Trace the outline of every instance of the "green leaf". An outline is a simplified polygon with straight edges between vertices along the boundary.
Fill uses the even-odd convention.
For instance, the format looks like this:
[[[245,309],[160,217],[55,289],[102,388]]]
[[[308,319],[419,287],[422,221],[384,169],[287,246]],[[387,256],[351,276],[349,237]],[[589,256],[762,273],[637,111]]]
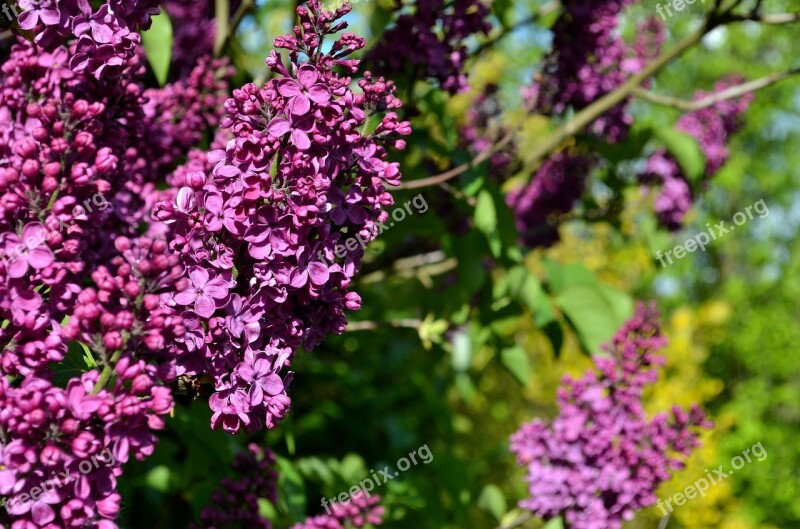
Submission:
[[[151,488],[162,493],[168,493],[170,489],[170,482],[171,472],[170,468],[165,465],[159,465],[148,472],[145,478],[146,485]]]
[[[297,461],[297,468],[302,474],[308,478],[314,478],[318,481],[328,486],[334,485],[335,477],[330,467],[323,461],[316,457],[308,457]]]
[[[259,517],[260,516],[269,520],[276,520],[278,516],[277,510],[274,505],[269,500],[262,498],[258,498],[257,500]]]
[[[487,235],[494,233],[497,227],[497,213],[493,196],[488,190],[484,189],[478,194],[474,217],[476,227],[482,232]]]
[[[548,277],[548,284],[552,292],[557,295],[572,286],[581,285],[595,285],[598,283],[595,275],[580,263],[562,264],[548,259],[544,259],[543,264]]]
[[[499,487],[493,484],[489,484],[484,487],[479,496],[477,503],[478,507],[491,515],[497,520],[501,520],[506,510],[506,501],[504,496]]]
[[[279,488],[282,493],[280,496],[282,510],[289,513],[292,517],[292,521],[299,521],[304,518],[306,510],[306,504],[305,483],[301,476],[288,459],[278,457],[277,462],[279,473]]]
[[[690,135],[670,127],[659,127],[654,130],[655,137],[663,143],[669,153],[674,157],[689,180],[694,183],[698,182],[705,172],[706,166],[706,158],[696,139]]]
[[[494,257],[499,258],[504,256],[512,262],[520,262],[523,257],[518,245],[518,236],[513,213],[506,204],[503,196],[495,186],[488,186],[478,193],[477,202],[474,217],[475,224],[479,231],[485,234]]]
[[[54,385],[65,388],[70,379],[79,377],[83,373],[97,367],[95,362],[87,345],[79,342],[70,342],[68,345],[68,350],[63,360],[59,363],[51,363],[50,367],[54,374],[53,379]]]
[[[525,351],[518,345],[513,347],[504,349],[501,353],[501,361],[504,367],[523,385],[527,385],[530,380],[532,372],[530,361]]]
[[[562,529],[564,528],[563,521],[561,517],[557,517],[548,521],[542,529]]]
[[[543,292],[541,285],[538,279],[522,266],[517,266],[510,269],[505,279],[507,294],[524,306],[529,308],[534,314],[540,309]]]
[[[173,45],[173,30],[171,21],[167,13],[163,9],[158,16],[152,17],[152,24],[149,30],[141,32],[142,42],[147,58],[156,78],[161,86],[166,84],[172,59]]]
[[[557,304],[565,314],[574,328],[585,350],[593,355],[601,352],[601,345],[611,339],[617,330],[632,312],[633,303],[627,295],[609,287],[600,285],[579,285],[571,285],[558,295],[556,299]]]

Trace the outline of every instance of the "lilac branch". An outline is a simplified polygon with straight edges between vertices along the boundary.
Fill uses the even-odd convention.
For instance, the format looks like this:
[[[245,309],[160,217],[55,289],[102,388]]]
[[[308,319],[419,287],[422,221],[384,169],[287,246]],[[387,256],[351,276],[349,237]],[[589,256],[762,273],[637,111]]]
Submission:
[[[634,91],[635,96],[652,103],[688,111],[694,111],[713,106],[720,102],[739,97],[773,85],[792,76],[800,74],[800,67],[791,70],[776,73],[751,81],[729,87],[721,91],[693,101],[689,101],[674,97],[661,95],[639,88]]]

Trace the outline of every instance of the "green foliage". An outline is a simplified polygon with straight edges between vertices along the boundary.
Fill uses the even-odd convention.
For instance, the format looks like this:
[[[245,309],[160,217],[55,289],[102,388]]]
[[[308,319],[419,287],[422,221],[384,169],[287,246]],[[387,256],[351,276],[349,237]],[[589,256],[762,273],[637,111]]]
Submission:
[[[168,14],[162,9],[160,14],[152,18],[152,24],[149,30],[141,33],[142,41],[148,61],[159,84],[163,86],[167,82],[170,66],[172,60],[173,38],[173,34],[172,23]]]

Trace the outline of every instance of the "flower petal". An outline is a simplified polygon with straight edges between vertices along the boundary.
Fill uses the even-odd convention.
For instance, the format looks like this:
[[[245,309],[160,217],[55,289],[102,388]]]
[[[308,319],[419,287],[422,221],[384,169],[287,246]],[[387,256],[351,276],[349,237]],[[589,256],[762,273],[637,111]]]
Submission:
[[[329,279],[330,275],[327,266],[319,262],[314,261],[310,264],[308,268],[308,272],[312,283],[318,286],[324,285]]]
[[[195,310],[200,317],[208,318],[212,316],[216,309],[216,305],[214,299],[207,295],[203,295],[198,297],[195,303]]]
[[[280,394],[284,389],[284,385],[282,379],[276,374],[272,374],[259,381],[260,384],[269,395],[274,396]]]
[[[301,94],[302,90],[301,86],[295,81],[291,79],[284,79],[279,81],[277,87],[278,91],[282,96],[287,97],[294,97]]]
[[[307,64],[305,64],[298,69],[297,78],[299,84],[306,88],[308,88],[315,84],[319,78],[319,75],[315,67]]]
[[[329,92],[325,86],[321,84],[317,84],[312,86],[308,90],[308,97],[315,102],[323,105],[329,102],[331,98],[331,96]]]
[[[301,116],[307,113],[310,109],[310,100],[305,94],[301,94],[296,96],[291,100],[287,106],[287,110],[293,115],[297,116]]]

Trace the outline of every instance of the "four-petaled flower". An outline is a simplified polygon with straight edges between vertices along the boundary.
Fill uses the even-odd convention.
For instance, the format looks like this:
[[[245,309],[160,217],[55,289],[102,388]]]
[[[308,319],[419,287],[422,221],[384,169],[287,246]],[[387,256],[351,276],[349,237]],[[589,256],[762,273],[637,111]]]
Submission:
[[[289,98],[286,108],[289,114],[297,116],[301,116],[307,113],[311,107],[310,103],[313,101],[319,105],[326,106],[331,97],[330,93],[325,85],[318,83],[319,75],[315,67],[311,65],[306,64],[298,67],[297,79],[283,79],[278,84],[278,91],[283,96]]]
[[[228,296],[228,286],[225,280],[220,276],[211,279],[207,270],[199,267],[194,267],[189,273],[189,277],[191,281],[191,286],[182,291],[175,294],[173,300],[180,305],[194,305],[195,312],[202,317],[207,318],[211,316],[216,309],[216,300],[225,300]]]
[[[23,229],[21,236],[11,233],[7,234],[5,238],[4,253],[3,258],[7,260],[6,264],[9,278],[22,278],[27,272],[29,266],[37,270],[44,269],[54,261],[54,257],[50,249],[44,245],[47,238],[47,230],[39,223],[29,223]]]
[[[284,383],[280,376],[275,373],[271,361],[261,358],[256,360],[252,365],[244,362],[240,363],[237,367],[237,372],[242,380],[251,384],[250,393],[251,405],[256,406],[262,403],[264,399],[264,393],[272,397],[278,395],[284,391]]]

